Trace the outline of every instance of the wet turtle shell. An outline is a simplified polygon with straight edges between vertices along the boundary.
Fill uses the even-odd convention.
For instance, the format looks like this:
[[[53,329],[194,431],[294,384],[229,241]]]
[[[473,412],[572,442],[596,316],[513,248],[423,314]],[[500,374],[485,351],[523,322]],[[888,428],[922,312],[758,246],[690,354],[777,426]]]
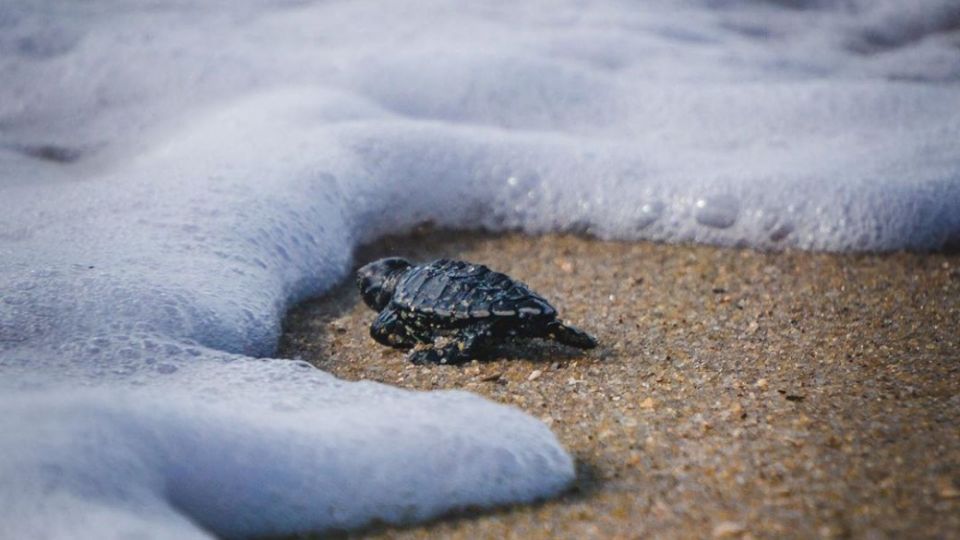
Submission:
[[[397,283],[392,302],[396,307],[437,319],[446,319],[527,318],[555,318],[557,312],[553,306],[523,283],[512,279],[505,274],[493,271],[483,265],[454,260],[440,259],[427,264],[411,267]]]

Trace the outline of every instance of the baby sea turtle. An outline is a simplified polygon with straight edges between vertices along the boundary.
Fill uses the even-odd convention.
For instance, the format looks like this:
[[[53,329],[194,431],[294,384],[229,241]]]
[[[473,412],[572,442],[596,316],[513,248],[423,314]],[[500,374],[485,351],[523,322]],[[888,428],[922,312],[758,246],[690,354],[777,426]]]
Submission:
[[[381,344],[400,349],[411,349],[420,344],[432,345],[439,336],[449,337],[449,342],[443,346],[412,350],[408,357],[414,363],[458,364],[480,357],[493,345],[511,337],[552,339],[564,344],[585,349],[595,347],[598,343],[591,335],[559,321],[555,308],[524,284],[479,264],[443,259],[416,266],[401,258],[384,258],[366,265],[358,270],[357,283],[364,303],[380,313],[370,328],[371,337]]]

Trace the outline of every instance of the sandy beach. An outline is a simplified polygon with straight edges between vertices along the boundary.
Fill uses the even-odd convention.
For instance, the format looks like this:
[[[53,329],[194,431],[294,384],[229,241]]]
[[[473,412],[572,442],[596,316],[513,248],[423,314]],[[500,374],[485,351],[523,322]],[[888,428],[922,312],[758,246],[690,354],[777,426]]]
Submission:
[[[491,235],[423,231],[404,238],[389,238],[360,250],[358,262],[396,254],[420,261],[446,256],[480,262],[523,281],[554,303],[564,319],[598,336],[601,346],[586,353],[539,341],[505,346],[497,359],[460,366],[411,366],[401,352],[381,347],[367,336],[374,313],[361,303],[351,281],[289,313],[279,355],[301,358],[346,380],[372,380],[413,390],[464,389],[522,409],[546,422],[578,462],[578,482],[566,496],[536,505],[465,513],[420,526],[367,530],[362,535],[398,538],[520,538],[751,537],[960,538],[960,256],[935,254],[834,255],[598,241],[569,236]]]

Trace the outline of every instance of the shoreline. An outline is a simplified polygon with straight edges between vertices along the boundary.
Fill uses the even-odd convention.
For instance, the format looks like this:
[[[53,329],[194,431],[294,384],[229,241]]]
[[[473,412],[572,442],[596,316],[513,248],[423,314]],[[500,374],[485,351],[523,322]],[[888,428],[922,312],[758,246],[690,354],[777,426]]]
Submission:
[[[501,359],[458,366],[410,366],[402,353],[379,346],[366,334],[374,313],[361,304],[350,279],[322,298],[301,304],[288,314],[279,355],[304,359],[345,380],[372,380],[411,389],[461,388],[522,409],[547,423],[579,464],[576,490],[542,504],[463,514],[422,525],[378,528],[358,534],[403,538],[532,537],[638,537],[888,536],[947,537],[960,527],[960,256],[940,254],[843,255],[801,252],[764,253],[744,249],[600,241],[561,235],[535,237],[422,230],[404,238],[388,238],[357,251],[358,264],[385,255],[401,255],[420,261],[445,256],[480,262],[529,284],[557,307],[562,318],[599,337],[601,346],[587,353],[537,341],[503,348]]]

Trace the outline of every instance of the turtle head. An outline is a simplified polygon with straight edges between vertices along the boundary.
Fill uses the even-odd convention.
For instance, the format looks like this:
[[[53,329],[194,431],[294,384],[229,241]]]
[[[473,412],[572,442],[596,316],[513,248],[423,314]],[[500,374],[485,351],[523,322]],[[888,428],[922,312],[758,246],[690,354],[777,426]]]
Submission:
[[[410,262],[402,258],[393,257],[378,260],[361,267],[357,272],[357,284],[363,300],[368,306],[377,311],[383,310],[391,300],[400,277],[411,266]]]

